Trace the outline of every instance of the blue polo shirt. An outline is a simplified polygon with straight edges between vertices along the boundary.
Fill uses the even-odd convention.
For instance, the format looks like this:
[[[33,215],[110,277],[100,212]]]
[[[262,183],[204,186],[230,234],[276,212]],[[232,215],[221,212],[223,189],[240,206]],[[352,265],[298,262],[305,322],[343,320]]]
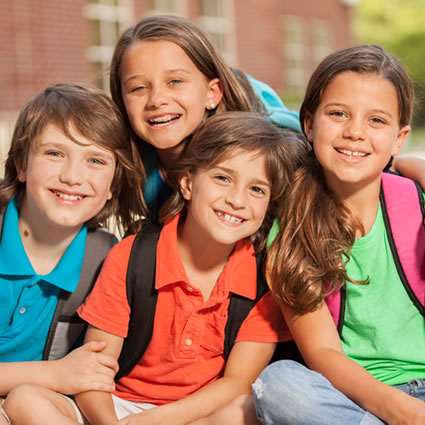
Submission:
[[[3,227],[0,244],[0,362],[24,361],[41,360],[49,329],[57,304],[59,295],[61,290],[74,292],[79,282],[81,269],[84,256],[87,231],[85,225],[75,237],[54,269],[46,275],[38,275],[34,270],[27,256],[19,233],[17,200],[16,198],[9,202],[4,216]]]

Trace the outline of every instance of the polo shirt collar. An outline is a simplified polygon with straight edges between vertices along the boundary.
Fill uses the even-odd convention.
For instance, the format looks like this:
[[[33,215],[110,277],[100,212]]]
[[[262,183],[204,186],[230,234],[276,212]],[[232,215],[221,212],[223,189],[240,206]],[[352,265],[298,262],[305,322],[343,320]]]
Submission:
[[[4,215],[2,232],[0,244],[0,274],[12,276],[27,276],[29,277],[37,275],[32,266],[25,251],[19,231],[18,222],[18,213],[17,196],[9,202]],[[84,225],[69,246],[54,269],[48,274],[40,277],[45,281],[59,288],[70,292],[74,292],[78,284],[84,255],[87,229]]]
[[[246,240],[242,240],[237,243],[233,252],[223,270],[219,278],[228,283],[228,291],[250,299],[255,299],[257,284],[256,261],[253,246]],[[190,284],[186,273],[178,252],[177,241],[177,232],[180,215],[177,215],[164,225],[159,238],[157,249],[156,280],[155,289],[160,289],[168,285],[179,282],[185,282]]]

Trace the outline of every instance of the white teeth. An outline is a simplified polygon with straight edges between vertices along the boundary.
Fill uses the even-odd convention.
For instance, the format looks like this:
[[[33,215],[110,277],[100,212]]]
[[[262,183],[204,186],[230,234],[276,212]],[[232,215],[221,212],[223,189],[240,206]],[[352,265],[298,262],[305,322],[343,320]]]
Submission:
[[[79,200],[83,199],[83,196],[79,195],[71,195],[60,192],[54,192],[56,196],[57,196],[62,199],[73,201]]]
[[[349,156],[359,157],[363,157],[367,156],[367,154],[362,152],[353,151],[345,149],[338,149],[337,148],[338,152],[343,153]]]
[[[161,117],[153,118],[152,118],[148,120],[150,124],[157,125],[166,124],[175,119],[179,118],[179,115],[175,114],[177,115],[166,115]]]
[[[218,211],[215,213],[221,218],[222,218],[227,221],[233,223],[240,223],[244,220],[242,218],[238,218],[230,215],[228,214],[223,214],[222,212]]]

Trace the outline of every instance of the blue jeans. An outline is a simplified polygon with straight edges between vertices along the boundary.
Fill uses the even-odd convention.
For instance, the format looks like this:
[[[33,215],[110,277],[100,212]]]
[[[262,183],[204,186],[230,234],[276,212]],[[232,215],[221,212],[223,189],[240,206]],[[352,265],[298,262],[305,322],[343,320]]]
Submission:
[[[358,406],[342,393],[333,387],[331,383],[319,373],[312,371],[300,364],[290,360],[283,360],[271,364],[262,372],[253,385],[253,396],[258,418],[264,425],[382,425],[386,423]],[[417,379],[406,384],[394,386],[408,394],[425,401],[425,380]]]

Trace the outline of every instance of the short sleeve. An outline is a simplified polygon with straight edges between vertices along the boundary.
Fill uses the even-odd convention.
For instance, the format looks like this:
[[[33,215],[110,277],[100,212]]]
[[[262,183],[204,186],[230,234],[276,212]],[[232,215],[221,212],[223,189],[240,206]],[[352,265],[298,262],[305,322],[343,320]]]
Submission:
[[[91,325],[97,328],[117,336],[125,338],[127,336],[130,313],[130,308],[127,301],[126,282],[126,277],[130,253],[135,238],[135,234],[124,239],[112,248],[106,259],[93,289],[84,302],[77,311],[80,317]]]
[[[291,340],[292,338],[283,317],[280,309],[272,296],[271,292],[267,292],[253,308],[242,324],[235,342],[245,341],[256,342],[281,342]]]

